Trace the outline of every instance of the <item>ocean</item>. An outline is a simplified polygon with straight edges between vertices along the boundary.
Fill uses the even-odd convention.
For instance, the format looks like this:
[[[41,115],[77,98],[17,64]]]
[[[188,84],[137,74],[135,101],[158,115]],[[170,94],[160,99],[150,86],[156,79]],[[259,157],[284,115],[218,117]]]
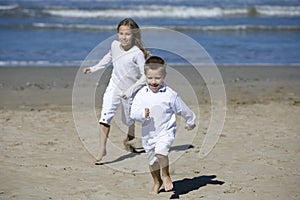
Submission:
[[[131,0],[127,1],[115,0],[68,0],[64,1],[54,0],[0,0],[0,66],[35,66],[39,67],[62,66],[79,66],[88,55],[98,44],[115,35],[117,24],[124,18],[131,17],[138,23],[141,28],[154,27],[166,28],[177,31],[193,39],[202,46],[216,64],[229,65],[300,65],[300,0],[294,0],[167,0]],[[171,53],[161,53],[170,64],[182,64],[183,60]],[[180,48],[188,50],[188,45],[182,44]],[[197,52],[190,51],[192,58]],[[162,39],[157,36],[157,40]]]

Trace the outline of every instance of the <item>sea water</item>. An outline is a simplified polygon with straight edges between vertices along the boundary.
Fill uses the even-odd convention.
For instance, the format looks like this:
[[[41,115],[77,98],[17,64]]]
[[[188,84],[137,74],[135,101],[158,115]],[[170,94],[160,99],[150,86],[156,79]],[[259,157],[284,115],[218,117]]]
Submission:
[[[247,64],[298,65],[300,61],[300,0],[294,0],[172,0],[131,0],[127,1],[115,0],[68,0],[64,1],[54,0],[0,0],[0,66],[79,66],[86,57],[97,45],[116,34],[116,26],[123,19],[129,17],[133,18],[141,28],[154,27],[161,27],[177,31],[193,39],[204,48],[216,64],[233,64],[240,65]],[[177,65],[185,62],[172,53],[160,52],[153,52],[163,56],[170,63]],[[198,52],[190,51],[191,57]],[[188,48],[184,43],[180,48]]]

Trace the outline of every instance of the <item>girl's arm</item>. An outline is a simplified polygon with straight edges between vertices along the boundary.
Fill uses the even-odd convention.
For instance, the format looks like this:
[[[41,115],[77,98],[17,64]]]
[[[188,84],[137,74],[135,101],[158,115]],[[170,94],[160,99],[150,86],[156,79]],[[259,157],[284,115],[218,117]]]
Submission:
[[[129,87],[124,93],[125,98],[129,98],[130,97],[135,93],[141,88],[146,85],[146,76],[144,74],[144,68],[145,60],[144,55],[141,51],[136,57],[136,59],[135,61],[139,68],[141,75],[140,79],[136,81],[136,83]]]
[[[112,60],[111,49],[97,64],[91,67],[87,67],[83,69],[83,73],[88,74],[88,73],[92,73],[100,69],[102,69],[111,65]]]
[[[111,49],[99,62],[99,63],[91,67],[91,72],[94,72],[100,69],[102,69],[111,65],[112,59]]]

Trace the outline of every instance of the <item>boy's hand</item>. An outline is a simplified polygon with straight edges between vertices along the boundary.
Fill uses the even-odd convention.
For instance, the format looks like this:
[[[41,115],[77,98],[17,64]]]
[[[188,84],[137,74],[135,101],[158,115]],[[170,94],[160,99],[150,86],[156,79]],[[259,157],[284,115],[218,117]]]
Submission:
[[[190,130],[194,129],[196,126],[195,124],[191,125],[187,125],[186,124],[185,129],[189,131]]]
[[[150,112],[149,108],[145,108],[145,118],[148,119],[150,118]]]

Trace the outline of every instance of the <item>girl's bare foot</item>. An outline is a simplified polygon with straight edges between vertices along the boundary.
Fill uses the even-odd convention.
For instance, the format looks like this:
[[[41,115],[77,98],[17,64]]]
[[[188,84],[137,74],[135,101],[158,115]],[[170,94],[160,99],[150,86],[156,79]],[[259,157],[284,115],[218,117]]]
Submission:
[[[135,137],[130,135],[126,135],[128,136],[123,140],[123,144],[125,148],[125,150],[130,152],[134,152],[135,148],[134,149],[134,144],[135,140],[134,142]]]
[[[102,164],[101,161],[103,159],[94,159],[93,162],[95,165],[101,165]]]
[[[162,180],[161,182],[155,183],[154,184],[152,188],[152,189],[153,190],[148,193],[152,195],[158,194],[159,190],[162,185]]]
[[[106,154],[106,149],[103,154],[103,155],[98,154],[96,158],[95,156],[93,162],[95,165],[101,165],[101,161],[102,159]]]
[[[136,138],[135,137],[133,134],[127,134],[125,139],[126,141],[130,141]]]
[[[165,191],[171,191],[173,188],[173,184],[171,179],[170,176],[165,176],[167,177],[162,177],[162,179]]]

